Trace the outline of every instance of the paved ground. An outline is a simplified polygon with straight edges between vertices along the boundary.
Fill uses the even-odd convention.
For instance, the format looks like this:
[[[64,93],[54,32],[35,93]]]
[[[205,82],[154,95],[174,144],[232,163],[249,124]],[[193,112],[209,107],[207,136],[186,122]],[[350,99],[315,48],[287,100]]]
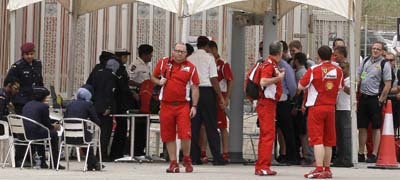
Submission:
[[[208,180],[219,179],[236,179],[240,180],[255,179],[277,179],[281,180],[304,179],[303,174],[312,168],[294,166],[278,167],[274,167],[272,168],[278,171],[278,175],[273,177],[260,177],[253,175],[254,170],[254,166],[248,165],[244,166],[239,164],[224,166],[217,166],[207,165],[195,166],[194,173],[186,174],[188,173],[170,174],[164,173],[167,166],[167,163],[155,163],[149,164],[145,163],[141,164],[135,163],[106,163],[106,169],[102,172],[82,172],[81,169],[83,164],[71,163],[71,168],[69,171],[63,170],[58,171],[50,170],[45,170],[27,169],[21,170],[7,167],[3,169],[0,169],[0,180],[7,180],[28,179],[53,180],[78,180],[85,179],[108,180],[131,180],[135,179],[146,180],[168,179],[179,180],[204,179]],[[385,179],[383,180],[399,179],[400,170],[383,170],[367,169],[365,164],[361,164],[354,168],[333,168],[334,179],[349,179],[353,180],[360,179]],[[181,168],[181,172],[185,169]]]

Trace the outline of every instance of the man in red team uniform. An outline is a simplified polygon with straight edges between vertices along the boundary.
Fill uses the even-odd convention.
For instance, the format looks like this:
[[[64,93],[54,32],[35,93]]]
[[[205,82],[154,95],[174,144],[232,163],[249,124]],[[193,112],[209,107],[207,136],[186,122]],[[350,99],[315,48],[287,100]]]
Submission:
[[[215,41],[210,41],[208,45],[209,45],[210,51],[214,57],[217,67],[218,79],[222,95],[224,96],[226,104],[229,105],[229,99],[232,91],[233,85],[233,76],[231,70],[230,65],[227,63],[222,59],[221,58],[218,53],[218,47]],[[222,156],[224,160],[228,161],[229,160],[228,149],[228,140],[229,136],[227,128],[227,118],[224,109],[223,109],[219,106],[217,106],[218,111],[217,112],[217,117],[218,127],[220,130],[221,135],[222,139],[222,148],[223,152]],[[217,98],[217,103],[220,104],[220,102]]]
[[[316,169],[304,175],[307,178],[331,178],[332,174],[330,170],[330,165],[332,153],[332,146],[336,145],[335,114],[335,108],[338,92],[344,85],[343,74],[341,69],[330,62],[332,51],[328,46],[323,46],[318,49],[318,59],[321,63],[308,69],[308,70],[300,81],[298,87],[299,91],[308,88],[308,92],[306,106],[309,107],[308,120],[309,144],[313,145],[316,162]]]
[[[196,115],[196,111],[199,95],[199,79],[196,68],[193,64],[186,60],[186,47],[184,43],[177,43],[171,57],[164,58],[159,61],[154,69],[151,79],[153,83],[162,86],[159,98],[161,102],[160,107],[160,130],[162,141],[166,143],[167,148],[170,159],[170,165],[166,172],[169,173],[179,173],[179,165],[177,161],[176,153],[177,149],[176,144],[176,133],[178,133],[178,138],[181,139],[183,154],[183,164],[186,172],[193,172],[192,161],[190,157],[191,129],[191,119]],[[192,99],[190,98],[189,87],[190,87]],[[188,104],[191,100],[192,105]]]
[[[277,41],[270,44],[269,49],[270,55],[263,63],[261,69],[261,76],[260,85],[262,90],[260,94],[258,99],[258,103],[256,109],[258,114],[260,131],[259,139],[258,152],[258,159],[256,163],[255,170],[255,174],[262,176],[271,175],[275,175],[278,173],[270,169],[271,164],[272,152],[273,145],[275,137],[275,123],[276,105],[279,100],[282,93],[282,86],[281,82],[285,75],[285,70],[278,70],[278,64],[281,59],[282,55],[282,44],[278,41]]]

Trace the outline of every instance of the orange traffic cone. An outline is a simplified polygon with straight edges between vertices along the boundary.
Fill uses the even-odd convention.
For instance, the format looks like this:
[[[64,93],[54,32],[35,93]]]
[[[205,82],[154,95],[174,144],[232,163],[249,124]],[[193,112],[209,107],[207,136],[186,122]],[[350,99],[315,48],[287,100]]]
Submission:
[[[386,105],[384,119],[383,127],[379,149],[377,163],[376,161],[376,166],[370,166],[367,168],[384,169],[400,169],[398,166],[396,157],[395,146],[394,129],[393,124],[393,120],[392,105],[391,100],[388,100],[387,104]]]

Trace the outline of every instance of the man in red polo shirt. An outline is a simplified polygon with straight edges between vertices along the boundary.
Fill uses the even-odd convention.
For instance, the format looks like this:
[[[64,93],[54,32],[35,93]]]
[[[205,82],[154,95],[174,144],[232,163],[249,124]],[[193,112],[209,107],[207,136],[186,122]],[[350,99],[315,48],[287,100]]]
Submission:
[[[285,75],[284,69],[280,70],[278,68],[278,64],[281,59],[282,55],[282,44],[278,41],[277,41],[270,44],[269,48],[270,56],[266,59],[262,65],[260,85],[263,90],[260,94],[258,99],[258,103],[256,109],[258,114],[260,130],[258,150],[258,159],[256,163],[255,170],[255,174],[262,176],[271,175],[275,175],[278,173],[270,169],[271,164],[272,150],[275,137],[275,123],[276,105],[279,100],[282,93],[282,86],[281,82]]]
[[[300,81],[298,87],[299,91],[308,88],[308,92],[306,106],[309,107],[308,120],[309,144],[313,145],[316,162],[316,169],[304,175],[307,178],[331,178],[332,174],[330,170],[330,165],[332,153],[332,146],[336,145],[335,114],[335,108],[338,92],[344,85],[343,74],[342,70],[338,67],[332,64],[330,59],[331,59],[332,50],[327,46],[323,46],[318,49],[318,58],[321,63],[308,69],[308,70]]]
[[[186,45],[183,43],[177,43],[171,57],[164,58],[158,61],[151,78],[152,82],[162,87],[159,98],[161,102],[160,107],[160,129],[162,141],[166,143],[166,144],[170,159],[170,165],[166,172],[169,173],[178,173],[179,171],[176,154],[177,149],[176,144],[176,133],[178,133],[178,138],[181,139],[183,154],[183,164],[186,172],[193,172],[192,161],[190,157],[191,129],[191,118],[195,117],[199,94],[199,79],[196,68],[193,64],[186,60]],[[190,97],[189,89],[191,92],[192,100]],[[188,104],[191,101],[193,105]]]

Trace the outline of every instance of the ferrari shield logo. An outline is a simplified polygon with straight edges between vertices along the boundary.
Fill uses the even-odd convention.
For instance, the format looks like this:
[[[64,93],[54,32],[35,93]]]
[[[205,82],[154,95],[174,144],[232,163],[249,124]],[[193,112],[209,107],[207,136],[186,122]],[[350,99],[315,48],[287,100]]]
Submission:
[[[327,81],[325,85],[327,90],[332,90],[334,86],[333,82],[329,81],[328,82]]]
[[[323,67],[322,70],[325,75],[328,71],[329,70],[325,67]]]

